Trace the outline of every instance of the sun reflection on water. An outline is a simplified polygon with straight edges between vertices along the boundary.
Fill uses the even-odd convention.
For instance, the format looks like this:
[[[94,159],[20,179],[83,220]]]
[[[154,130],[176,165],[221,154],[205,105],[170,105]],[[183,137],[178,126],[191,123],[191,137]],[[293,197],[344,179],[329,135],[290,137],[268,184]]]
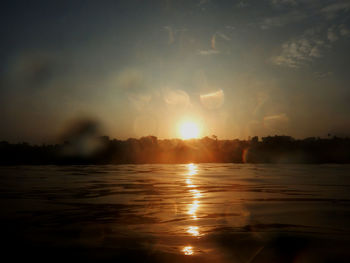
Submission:
[[[193,236],[197,237],[200,236],[199,229],[199,227],[197,226],[189,226],[187,230],[187,234],[188,233]]]
[[[192,189],[188,191],[191,193],[192,193],[194,199],[197,199],[201,197],[202,195],[200,191],[196,189]]]
[[[195,179],[194,175],[198,175],[198,169],[197,165],[191,163],[187,165],[188,172],[187,170],[186,176],[186,180],[185,178],[186,186],[191,189],[186,190],[191,195],[192,199],[192,202],[188,204],[188,207],[187,214],[190,215],[192,220],[198,220],[197,213],[200,206],[200,202],[199,200],[202,196],[202,194],[200,190],[196,189],[197,185],[194,184],[193,179]],[[192,236],[197,237],[201,236],[199,226],[194,226],[192,225],[187,227],[186,232]],[[182,251],[186,255],[193,255],[193,247],[191,246],[185,246]]]
[[[188,178],[186,180],[187,187],[194,188],[197,186],[195,185],[194,185],[192,180]]]
[[[193,252],[193,247],[191,246],[185,246],[182,250],[185,255],[193,255],[194,251]]]
[[[191,215],[194,220],[196,220],[197,219],[196,212],[198,209],[200,205],[200,202],[198,200],[194,200],[192,204],[189,205],[189,207],[188,214]]]
[[[188,165],[187,163],[188,173],[187,175],[196,175],[198,172],[197,165],[193,164],[194,163],[189,163]]]

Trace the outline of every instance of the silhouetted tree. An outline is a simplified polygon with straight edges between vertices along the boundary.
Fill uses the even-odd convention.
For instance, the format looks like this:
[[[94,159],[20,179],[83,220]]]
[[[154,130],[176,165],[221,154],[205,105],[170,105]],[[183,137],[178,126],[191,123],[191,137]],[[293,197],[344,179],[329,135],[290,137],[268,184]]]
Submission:
[[[248,140],[218,140],[216,136],[202,138],[183,141],[179,139],[168,139],[160,140],[154,136],[147,136],[139,139],[131,138],[124,141],[115,139],[111,140],[108,136],[90,136],[90,128],[84,130],[83,134],[88,134],[89,136],[73,136],[74,140],[66,140],[62,144],[50,145],[30,145],[26,143],[11,144],[4,141],[0,143],[0,165],[35,164],[95,164],[152,163],[175,163],[198,162],[229,162],[240,163],[244,162],[259,163],[350,163],[350,139],[335,137],[325,139],[310,137],[299,141],[289,136],[272,136],[262,137],[261,142],[257,136],[253,137]]]

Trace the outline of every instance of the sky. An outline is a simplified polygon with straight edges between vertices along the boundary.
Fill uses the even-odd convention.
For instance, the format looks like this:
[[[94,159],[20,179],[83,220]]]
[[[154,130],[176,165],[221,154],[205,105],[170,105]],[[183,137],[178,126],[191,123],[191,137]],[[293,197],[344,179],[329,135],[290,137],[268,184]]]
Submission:
[[[193,122],[200,126],[200,137],[216,135],[220,139],[246,139],[250,136],[289,135],[298,138],[333,135],[350,136],[350,1],[340,0],[250,0],[232,1],[215,0],[101,1],[14,1],[2,1],[0,12],[0,139],[12,142],[26,141],[36,143],[45,143],[54,141],[68,123],[80,119],[88,118],[98,121],[102,133],[114,138],[124,139],[152,135],[162,138],[179,138],[179,125],[185,121]]]

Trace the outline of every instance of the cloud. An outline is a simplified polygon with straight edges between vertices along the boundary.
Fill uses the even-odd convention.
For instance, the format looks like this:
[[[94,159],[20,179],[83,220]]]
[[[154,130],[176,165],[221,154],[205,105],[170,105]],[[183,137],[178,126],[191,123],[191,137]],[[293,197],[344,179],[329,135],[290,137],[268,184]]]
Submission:
[[[276,56],[271,59],[272,63],[278,65],[287,66],[293,68],[297,68],[305,64],[323,56],[323,54],[327,48],[331,48],[333,43],[341,39],[341,37],[346,37],[350,36],[350,30],[343,24],[338,25],[334,25],[328,28],[317,27],[311,28],[304,32],[302,36],[292,39],[282,44],[281,51],[280,55]]]
[[[280,55],[272,58],[272,62],[277,65],[282,65],[287,66],[293,68],[297,68],[303,64],[307,61],[311,61],[316,58],[318,58],[322,56],[320,49],[324,46],[324,41],[317,39],[309,39],[305,37],[300,37],[302,38],[290,40],[282,45],[282,50]]]
[[[333,20],[340,15],[350,11],[350,2],[347,0],[336,0],[328,1],[328,4],[325,4],[326,1],[309,0],[271,0],[271,4],[275,7],[280,10],[279,14],[274,16],[264,18],[259,24],[260,28],[264,30],[269,29],[275,27],[281,27],[289,24],[296,23],[306,20],[311,21],[317,19],[321,21],[325,18],[328,20]],[[291,11],[285,11],[287,10],[293,10]]]
[[[344,24],[340,24],[340,25],[329,27],[327,33],[327,39],[332,43],[337,41],[338,40],[342,37],[347,37],[350,35],[350,31],[349,30]]]
[[[310,57],[318,58],[322,56],[320,50],[319,46],[314,46],[310,51],[309,56],[310,54]]]
[[[331,4],[325,5],[324,3],[316,1],[308,1],[304,0],[292,1],[273,0],[272,4],[294,4],[292,3],[303,5],[303,11],[293,11],[286,14],[265,19],[259,26],[263,29],[268,29],[272,27],[281,27],[290,23],[299,22],[305,19],[311,22],[316,18],[319,25],[315,25],[306,30],[302,35],[295,37],[287,41],[282,44],[280,54],[271,59],[273,64],[287,66],[293,68],[297,68],[323,56],[327,49],[332,48],[333,44],[341,39],[341,38],[350,36],[350,32],[345,24],[339,23],[339,19],[334,19],[339,15],[344,13],[350,11],[350,1],[331,1]],[[325,21],[325,19],[333,19],[331,27],[329,21]],[[308,19],[313,16],[312,20]]]
[[[334,3],[333,3],[321,8],[320,12],[324,14],[328,19],[332,19],[336,17],[339,12],[346,12],[350,10],[350,2],[348,1],[339,1]]]

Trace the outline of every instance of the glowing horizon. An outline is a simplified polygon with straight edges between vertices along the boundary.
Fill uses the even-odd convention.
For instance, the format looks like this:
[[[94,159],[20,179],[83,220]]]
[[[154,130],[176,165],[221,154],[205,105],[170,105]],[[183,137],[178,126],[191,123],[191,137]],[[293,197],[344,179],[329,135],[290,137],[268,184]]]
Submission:
[[[200,130],[199,126],[196,122],[188,120],[181,123],[179,127],[179,131],[181,139],[185,140],[192,139],[198,139],[200,135]]]

